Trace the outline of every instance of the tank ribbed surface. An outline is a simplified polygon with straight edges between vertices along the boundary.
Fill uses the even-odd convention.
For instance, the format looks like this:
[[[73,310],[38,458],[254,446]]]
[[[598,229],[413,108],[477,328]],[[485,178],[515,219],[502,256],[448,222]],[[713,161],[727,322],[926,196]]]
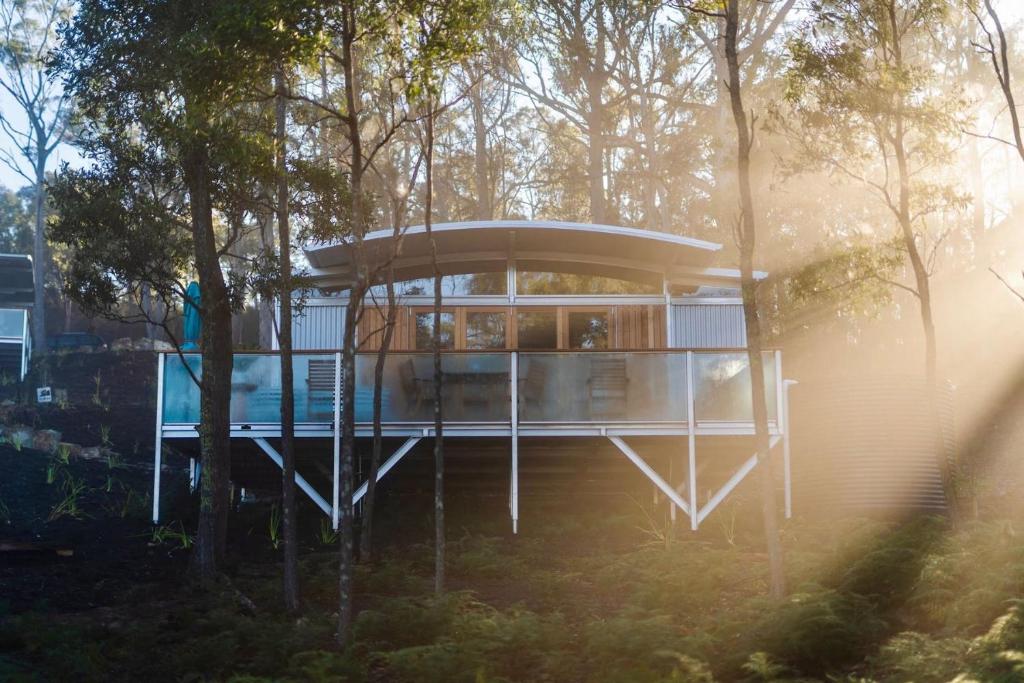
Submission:
[[[947,510],[943,484],[943,467],[954,462],[956,445],[952,393],[947,387],[938,391],[935,410],[941,429],[936,431],[925,380],[910,376],[839,378],[829,381],[803,382],[791,390],[792,431],[794,486],[794,506],[798,512],[849,511],[900,513],[915,511],[940,512]]]

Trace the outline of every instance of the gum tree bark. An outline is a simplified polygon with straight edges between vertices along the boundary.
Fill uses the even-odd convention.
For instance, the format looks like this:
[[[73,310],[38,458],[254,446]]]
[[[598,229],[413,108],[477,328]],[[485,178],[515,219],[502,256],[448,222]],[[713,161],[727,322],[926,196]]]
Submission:
[[[737,228],[739,246],[742,296],[747,334],[747,352],[750,371],[756,451],[759,464],[764,532],[769,562],[771,595],[780,599],[786,592],[783,555],[778,526],[776,492],[770,457],[770,441],[763,365],[761,324],[758,305],[758,288],[753,266],[756,247],[756,225],[750,177],[750,155],[752,144],[752,135],[742,98],[740,69],[738,56],[739,0],[727,0],[725,11],[725,49],[728,71],[728,88],[731,108],[737,136],[737,180],[739,192],[740,212]]]
[[[428,100],[426,120],[424,223],[430,246],[434,281],[433,292],[433,322],[432,339],[435,437],[434,442],[434,512],[435,534],[435,593],[439,595],[445,591],[446,539],[445,530],[444,485],[443,406],[443,378],[441,344],[442,275],[438,263],[436,242],[432,230],[434,125],[436,113],[432,95]]]
[[[195,548],[191,559],[193,571],[200,580],[207,581],[215,576],[224,558],[230,497],[230,407],[232,366],[232,318],[228,291],[222,271],[214,232],[208,150],[202,142],[196,141],[184,150],[183,172],[189,198],[195,262],[200,290],[202,374],[200,398],[200,455],[203,474],[200,490],[200,510]]]
[[[287,156],[286,118],[287,114],[287,88],[283,69],[280,65],[275,72],[275,113],[277,218],[281,284],[279,293],[280,323],[278,338],[280,353],[281,393],[282,521],[283,565],[283,591],[286,610],[293,614],[299,611],[299,601],[295,469],[295,446],[294,375],[292,341],[292,275],[291,268],[288,184],[286,164]]]

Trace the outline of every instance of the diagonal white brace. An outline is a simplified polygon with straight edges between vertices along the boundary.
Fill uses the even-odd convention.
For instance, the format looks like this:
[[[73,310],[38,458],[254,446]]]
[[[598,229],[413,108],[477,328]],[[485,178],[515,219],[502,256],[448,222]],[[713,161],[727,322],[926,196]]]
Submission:
[[[380,467],[377,472],[376,481],[380,481],[390,470],[394,468],[401,459],[420,441],[422,437],[409,437]],[[363,482],[353,495],[353,506],[359,502],[366,494],[368,486],[368,482]]]
[[[329,518],[332,513],[332,507],[309,483],[309,482],[297,472],[295,474],[295,483]],[[268,456],[279,467],[283,467],[283,460],[280,454],[262,437],[251,438]]]
[[[632,449],[625,443],[621,437],[609,435],[607,438],[651,481],[677,506],[686,514],[691,515],[690,506],[678,493],[675,489],[671,486]]]
[[[716,507],[722,503],[725,499],[759,463],[756,453],[744,462],[741,466],[723,486],[699,511],[697,515],[697,520],[698,524],[704,520]],[[772,436],[769,445],[769,449],[774,448],[780,440],[780,436]]]

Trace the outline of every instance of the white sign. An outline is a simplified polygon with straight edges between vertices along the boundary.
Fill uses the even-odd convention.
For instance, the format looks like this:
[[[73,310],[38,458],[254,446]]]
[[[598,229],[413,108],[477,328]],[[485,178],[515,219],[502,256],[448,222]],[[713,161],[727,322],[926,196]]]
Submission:
[[[37,397],[37,403],[52,403],[52,392],[50,387],[40,387],[36,389]]]

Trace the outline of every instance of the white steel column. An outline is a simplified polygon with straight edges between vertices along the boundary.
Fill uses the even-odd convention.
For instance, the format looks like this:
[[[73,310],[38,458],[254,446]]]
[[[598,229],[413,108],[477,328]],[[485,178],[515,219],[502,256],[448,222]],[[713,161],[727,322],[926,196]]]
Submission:
[[[789,392],[790,387],[798,383],[796,380],[783,380],[783,387],[784,425],[783,438],[784,493],[784,502],[785,518],[789,520],[792,516],[792,490],[791,467],[790,434],[791,417],[790,415]]]
[[[518,502],[519,492],[518,469],[518,363],[519,359],[517,351],[510,354],[510,384],[511,403],[510,408],[511,448],[510,510],[512,521],[513,533],[517,535],[518,529],[519,507]]]
[[[698,494],[696,456],[696,425],[693,368],[694,356],[693,351],[687,351],[686,356],[687,419],[688,425],[687,431],[689,480],[689,500],[691,507],[690,517],[691,523],[691,530],[697,531],[700,520],[697,512],[699,508],[697,498]]]
[[[340,508],[339,490],[340,470],[340,426],[342,371],[342,360],[341,353],[335,353],[335,372],[333,418],[333,468],[332,487],[333,491],[331,516],[333,529],[337,530],[339,526]]]
[[[422,437],[409,437],[378,469],[375,481],[379,482],[390,470],[394,468],[403,457],[420,441]],[[366,495],[368,488],[368,483],[364,482],[355,492],[353,496],[353,507]]]
[[[157,380],[157,391],[154,454],[154,485],[152,518],[155,525],[160,522],[160,497],[162,458],[162,429],[163,395],[165,368],[165,354],[159,352],[158,357]]]
[[[666,348],[675,348],[675,343],[673,331],[674,326],[673,321],[671,297],[671,293],[667,277],[663,279],[663,291],[665,302],[666,342]]]
[[[676,505],[688,514],[695,514],[686,501],[682,499],[676,490],[671,486],[630,447],[624,441],[620,436],[604,435],[651,481]]]
[[[28,310],[23,310],[23,322],[22,341],[21,366],[20,379],[24,380],[28,367],[28,349],[30,334],[28,328],[28,318],[29,314]],[[41,343],[45,343],[44,339]]]
[[[304,477],[295,471],[295,483],[325,514],[332,515],[333,511],[331,506],[327,502],[312,486]],[[283,468],[283,460],[280,454],[262,437],[257,437],[252,439],[278,467]]]

